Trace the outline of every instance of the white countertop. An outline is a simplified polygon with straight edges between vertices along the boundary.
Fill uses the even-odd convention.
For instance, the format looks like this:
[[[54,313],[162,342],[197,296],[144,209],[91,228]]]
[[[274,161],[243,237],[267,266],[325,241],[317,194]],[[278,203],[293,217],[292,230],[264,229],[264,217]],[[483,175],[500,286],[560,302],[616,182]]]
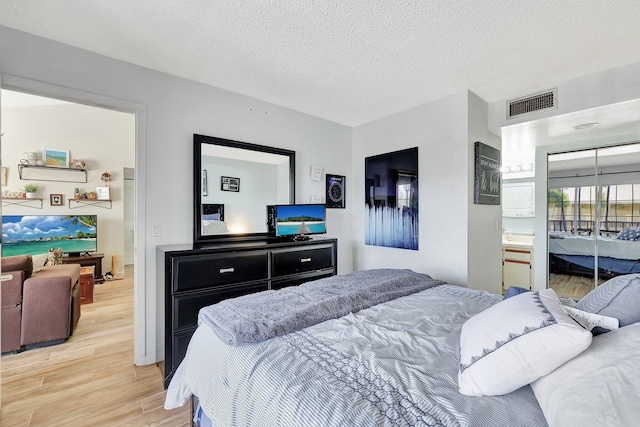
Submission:
[[[508,235],[503,235],[502,240],[502,245],[504,246],[524,248],[533,249],[534,240],[534,236],[524,235],[518,235],[506,234]]]

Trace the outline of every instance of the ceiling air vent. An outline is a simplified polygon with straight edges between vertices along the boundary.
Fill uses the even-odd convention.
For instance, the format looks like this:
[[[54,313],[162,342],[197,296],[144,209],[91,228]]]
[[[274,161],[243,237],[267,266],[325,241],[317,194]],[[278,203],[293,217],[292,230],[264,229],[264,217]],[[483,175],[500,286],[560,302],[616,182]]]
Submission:
[[[507,104],[507,120],[512,118],[557,108],[557,88],[551,90],[508,101]]]

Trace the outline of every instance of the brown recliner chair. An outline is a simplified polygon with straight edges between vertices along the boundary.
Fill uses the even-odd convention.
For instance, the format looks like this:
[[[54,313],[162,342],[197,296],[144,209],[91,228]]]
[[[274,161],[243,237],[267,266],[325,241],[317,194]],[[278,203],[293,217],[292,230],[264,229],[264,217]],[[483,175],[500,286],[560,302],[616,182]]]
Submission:
[[[29,278],[24,281],[23,292],[21,331],[21,345],[27,348],[37,346],[55,344],[66,340],[73,332],[80,317],[80,306],[81,300],[79,279],[80,271],[80,264],[65,264],[63,265],[53,265],[44,267]]]
[[[22,293],[24,281],[31,276],[33,269],[33,261],[31,255],[20,255],[16,256],[6,257],[1,259],[1,268],[2,274],[6,275],[10,274],[13,278],[0,283],[2,308],[1,306],[1,352],[4,353],[13,351],[17,351],[21,349],[21,327],[22,305]]]

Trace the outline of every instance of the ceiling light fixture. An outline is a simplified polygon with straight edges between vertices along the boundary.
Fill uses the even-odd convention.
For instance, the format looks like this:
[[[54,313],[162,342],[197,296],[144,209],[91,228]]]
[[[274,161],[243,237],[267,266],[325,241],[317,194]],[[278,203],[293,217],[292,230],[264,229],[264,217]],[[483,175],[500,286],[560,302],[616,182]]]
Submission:
[[[595,122],[591,122],[589,123],[585,123],[577,125],[572,128],[575,130],[580,130],[589,129],[595,127],[599,125],[599,123]]]

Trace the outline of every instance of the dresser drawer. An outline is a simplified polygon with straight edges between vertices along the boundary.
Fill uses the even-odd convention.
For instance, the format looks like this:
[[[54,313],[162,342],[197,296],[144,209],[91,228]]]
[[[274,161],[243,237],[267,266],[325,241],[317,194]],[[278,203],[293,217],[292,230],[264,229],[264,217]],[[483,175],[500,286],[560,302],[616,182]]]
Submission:
[[[330,245],[320,245],[316,246],[311,246],[304,248],[276,250],[272,251],[273,262],[272,273],[272,277],[277,277],[317,270],[334,268],[335,264],[334,246]]]
[[[206,287],[261,280],[266,280],[268,276],[268,251],[253,251],[244,253],[209,254],[173,259],[172,283],[173,293],[201,289]]]
[[[198,313],[201,308],[217,303],[223,300],[257,292],[267,290],[268,288],[268,281],[256,283],[228,286],[211,291],[191,293],[184,295],[178,295],[173,298],[173,330],[178,330],[197,326]]]

